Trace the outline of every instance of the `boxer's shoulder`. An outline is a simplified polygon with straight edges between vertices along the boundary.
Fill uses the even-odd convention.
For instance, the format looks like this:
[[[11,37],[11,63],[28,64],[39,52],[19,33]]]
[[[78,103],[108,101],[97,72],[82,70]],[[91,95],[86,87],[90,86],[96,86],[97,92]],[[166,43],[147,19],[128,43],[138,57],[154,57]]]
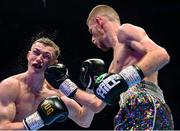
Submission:
[[[20,84],[18,83],[20,82],[16,77],[12,76],[10,77],[9,77],[1,81],[1,86],[7,86],[14,87]]]
[[[18,96],[20,91],[21,83],[20,79],[19,79],[15,76],[11,76],[1,81],[0,85],[0,89],[2,94],[12,96],[13,97],[14,96]]]

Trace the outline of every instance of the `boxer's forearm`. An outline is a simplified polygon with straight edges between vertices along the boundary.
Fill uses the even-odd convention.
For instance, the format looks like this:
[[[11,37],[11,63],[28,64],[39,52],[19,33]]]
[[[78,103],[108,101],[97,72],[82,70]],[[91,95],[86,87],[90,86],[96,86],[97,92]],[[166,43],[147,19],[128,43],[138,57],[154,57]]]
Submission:
[[[23,122],[15,122],[11,123],[13,122],[7,122],[9,123],[5,122],[4,123],[0,123],[0,130],[25,130],[25,128]]]
[[[76,116],[75,122],[82,127],[87,128],[89,128],[90,127],[95,114],[92,110],[84,106],[82,106],[82,113],[81,111],[80,115]]]
[[[163,67],[169,62],[170,58],[170,57],[166,51],[165,49],[161,48],[162,49],[158,49],[147,53],[140,62],[137,63],[137,66],[140,67],[143,72],[145,76],[148,76],[152,74],[153,73],[154,73],[159,70]]]
[[[93,94],[90,94],[82,90],[78,89],[75,94],[74,97],[75,100],[82,105],[86,106],[86,107],[91,109],[93,112],[97,113],[101,111],[106,105],[103,101],[98,98]]]

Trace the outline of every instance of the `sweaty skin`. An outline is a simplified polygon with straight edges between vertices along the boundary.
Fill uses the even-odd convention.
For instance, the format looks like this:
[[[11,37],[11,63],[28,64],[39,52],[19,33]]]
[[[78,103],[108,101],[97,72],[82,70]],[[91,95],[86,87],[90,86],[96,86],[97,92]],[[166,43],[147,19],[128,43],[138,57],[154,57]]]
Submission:
[[[44,72],[47,67],[50,63],[53,63],[53,58],[52,60],[54,50],[52,47],[46,46],[41,43],[37,42],[38,43],[33,44],[32,49],[28,52],[27,56],[28,62],[28,70],[25,72],[12,76],[11,76],[4,80],[0,83],[0,119],[0,129],[25,129],[22,120],[36,111],[38,106],[41,101],[47,97],[55,95],[60,97],[63,101],[67,107],[69,112],[69,116],[67,116],[79,125],[83,127],[89,127],[91,122],[94,115],[94,113],[90,110],[83,106],[80,106],[78,103],[62,94],[59,90],[55,89],[49,85],[47,81],[44,78]]]
[[[103,33],[98,33],[98,32],[95,28],[94,24],[98,24],[96,23],[90,22],[89,25],[89,29],[90,31],[94,31],[96,33],[92,33],[92,41],[96,46],[105,51],[109,50],[111,47],[113,50],[113,59],[109,68],[109,73],[118,73],[123,69],[130,65],[135,64],[140,67],[146,77],[144,79],[152,82],[157,84],[158,78],[157,79],[158,72],[156,72],[169,62],[169,56],[165,49],[159,46],[149,38],[145,31],[141,28],[133,25],[131,24],[124,24],[120,26],[117,24],[111,25],[111,27],[112,28],[106,26],[106,24],[111,24],[108,22],[102,26],[98,25],[101,27],[104,27],[104,29],[101,29]],[[102,17],[99,21],[102,19],[105,21],[105,18]],[[113,28],[113,32],[109,33],[111,28],[111,32]],[[102,45],[104,46],[99,46]]]
[[[89,29],[89,31],[92,36],[92,42],[96,47],[105,52],[109,51],[111,49],[113,52],[113,58],[109,67],[108,73],[121,73],[122,70],[129,75],[129,79],[133,78],[132,70],[123,70],[124,69],[133,65],[140,68],[143,73],[144,77],[140,83],[136,83],[130,87],[127,87],[126,91],[119,94],[120,97],[119,104],[120,109],[114,119],[114,130],[129,130],[138,129],[142,130],[147,129],[174,129],[173,120],[168,105],[166,105],[162,92],[158,85],[158,71],[162,68],[169,63],[170,59],[169,55],[165,49],[154,42],[147,34],[143,28],[127,23],[121,24],[119,15],[117,13],[113,8],[107,5],[97,5],[90,12],[86,22]],[[111,93],[113,99],[113,93],[117,86]],[[129,71],[132,73],[127,73]],[[121,86],[118,87],[121,88]]]

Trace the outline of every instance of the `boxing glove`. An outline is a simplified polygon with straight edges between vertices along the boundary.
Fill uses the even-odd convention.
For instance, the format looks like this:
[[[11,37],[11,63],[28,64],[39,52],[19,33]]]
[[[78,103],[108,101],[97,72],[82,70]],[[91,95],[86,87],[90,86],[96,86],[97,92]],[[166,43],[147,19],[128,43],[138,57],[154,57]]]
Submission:
[[[132,65],[122,70],[120,73],[116,74],[115,73],[109,74],[106,73],[101,75],[96,79],[94,89],[94,94],[99,98],[109,105],[113,105],[117,103],[119,100],[120,95],[121,93],[126,91],[130,87],[141,82],[144,77],[143,73],[141,70],[141,69],[134,65]]]
[[[93,59],[88,59],[84,61],[81,65],[80,74],[80,81],[83,86],[88,89],[92,90],[94,86],[96,78],[100,75],[104,73],[105,73],[105,64],[103,60],[95,58],[91,58]]]
[[[26,129],[29,130],[35,130],[39,129],[44,126],[47,125],[49,125],[57,119],[63,121],[65,121],[67,119],[68,115],[68,110],[63,101],[57,96],[50,96],[52,97],[48,97],[41,102],[38,107],[36,112],[32,114],[24,119],[23,118],[23,123]]]
[[[74,83],[69,79],[68,70],[66,66],[62,64],[58,63],[59,64],[49,66],[45,71],[45,78],[48,82],[49,84],[55,88],[60,90],[62,92],[67,96],[71,98],[73,98],[77,88],[78,88],[75,83]]]

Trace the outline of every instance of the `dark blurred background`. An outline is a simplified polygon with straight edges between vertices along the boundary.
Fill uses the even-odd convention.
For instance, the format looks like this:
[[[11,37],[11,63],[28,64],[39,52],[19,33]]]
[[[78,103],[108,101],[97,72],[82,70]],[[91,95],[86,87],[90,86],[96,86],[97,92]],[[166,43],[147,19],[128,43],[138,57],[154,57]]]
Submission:
[[[1,64],[0,73],[0,81],[9,76],[26,70],[26,54],[27,48],[31,41],[32,37],[33,37],[40,33],[50,37],[61,47],[61,54],[60,61],[67,65],[72,80],[80,86],[79,79],[79,74],[80,64],[86,59],[94,57],[104,59],[108,67],[112,58],[111,50],[107,53],[103,53],[92,44],[91,43],[91,38],[86,25],[86,19],[91,9],[98,4],[107,4],[111,6],[119,13],[122,23],[131,23],[135,25],[143,27],[151,38],[157,43],[162,46],[167,50],[171,57],[171,62],[159,72],[159,84],[164,92],[165,99],[172,111],[175,124],[175,129],[180,129],[180,110],[179,93],[180,83],[179,79],[180,69],[179,57],[180,57],[178,45],[179,45],[180,17],[180,1],[171,0],[167,1],[155,0],[148,0],[144,1],[134,0],[105,0],[107,1],[99,0],[94,1],[90,0],[1,0],[0,5],[0,60]],[[118,106],[112,107],[107,106],[102,112],[96,115],[92,123],[92,126],[88,129],[105,129],[113,129],[113,118],[118,110]],[[60,123],[53,123],[52,125],[44,127],[43,129],[65,129],[69,130],[73,129],[80,130],[86,130],[77,125],[72,121],[68,119],[66,122]]]

